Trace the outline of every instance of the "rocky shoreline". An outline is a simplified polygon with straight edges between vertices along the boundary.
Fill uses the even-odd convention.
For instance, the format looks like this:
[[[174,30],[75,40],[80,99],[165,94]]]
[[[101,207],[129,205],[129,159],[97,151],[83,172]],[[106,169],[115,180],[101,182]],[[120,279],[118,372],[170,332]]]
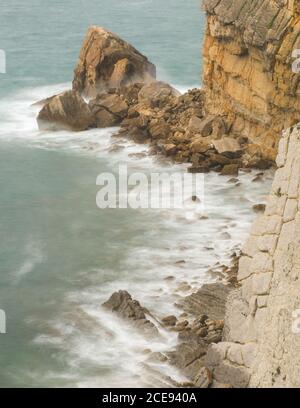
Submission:
[[[207,114],[206,103],[206,91],[202,89],[193,89],[182,95],[170,85],[156,80],[155,68],[147,58],[117,36],[101,28],[91,27],[88,32],[81,51],[78,65],[75,70],[73,89],[40,102],[42,108],[37,118],[40,130],[64,130],[81,131],[94,128],[120,127],[119,134],[131,138],[136,142],[150,144],[150,153],[164,155],[176,163],[190,163],[189,171],[195,173],[204,173],[212,170],[225,175],[238,175],[239,169],[255,168],[263,170],[272,167],[273,162],[265,158],[255,144],[245,137],[232,137],[229,123],[224,116]]]
[[[228,274],[226,281],[205,285],[195,293],[184,298],[178,305],[179,314],[160,318],[155,317],[127,292],[115,292],[103,306],[144,334],[155,339],[162,329],[177,334],[177,346],[165,353],[149,353],[149,359],[166,362],[179,369],[188,379],[189,383],[179,384],[168,378],[161,379],[167,385],[207,388],[288,385],[299,384],[297,370],[290,369],[300,344],[290,334],[290,316],[299,303],[295,283],[298,279],[298,263],[294,247],[297,238],[299,185],[298,174],[299,164],[295,156],[299,149],[299,128],[291,128],[283,142],[279,143],[281,130],[299,122],[299,77],[291,70],[292,50],[299,43],[299,6],[297,1],[264,0],[260,2],[233,0],[203,0],[208,19],[204,49],[204,88],[191,90],[181,96],[171,85],[156,80],[156,67],[133,47],[115,35],[101,28],[91,27],[83,44],[73,83],[73,89],[40,102],[42,108],[37,119],[41,131],[65,129],[79,132],[92,128],[118,127],[116,136],[128,137],[139,143],[148,143],[151,154],[160,154],[178,163],[189,163],[189,172],[202,173],[213,171],[236,178],[242,168],[245,172],[254,167],[262,171],[274,166],[279,144],[278,169],[267,207],[256,205],[253,210],[264,214],[255,225],[239,261],[239,255],[234,255],[232,268],[223,267],[223,273]],[[295,295],[291,300],[286,298],[289,291]],[[272,315],[267,315],[270,302]],[[298,176],[291,177],[292,169]]]
[[[165,316],[160,319],[150,311],[145,308],[126,291],[115,292],[102,306],[116,315],[146,338],[154,341],[160,338],[162,331],[177,334],[177,344],[175,348],[168,351],[160,352],[145,351],[148,355],[147,361],[168,364],[179,370],[190,382],[177,383],[170,377],[164,379],[161,373],[161,379],[168,382],[169,386],[206,388],[213,387],[222,387],[231,388],[230,384],[217,382],[214,378],[212,371],[208,368],[211,364],[208,353],[210,345],[220,343],[223,335],[226,299],[237,285],[230,282],[237,276],[237,265],[239,257],[234,254],[230,268],[225,266],[227,280],[204,285],[197,291],[188,296],[182,298],[177,304],[178,315]]]
[[[228,176],[237,177],[241,168],[244,172],[252,168],[263,170],[270,168],[273,163],[265,158],[246,137],[233,138],[230,133],[230,128],[224,117],[217,115],[207,115],[205,106],[206,94],[203,89],[193,89],[182,95],[170,85],[155,79],[155,67],[135,49],[115,35],[101,28],[91,27],[83,44],[73,83],[73,89],[38,102],[41,107],[37,120],[40,130],[45,131],[65,130],[82,131],[93,128],[106,128],[117,127],[115,138],[129,138],[138,143],[148,144],[150,154],[161,155],[177,163],[189,163],[188,172],[203,173],[214,171]],[[165,378],[159,373],[155,373],[160,377],[161,385],[179,387],[184,386],[206,388],[213,387],[231,387],[225,376],[223,381],[218,381],[214,378],[209,351],[212,345],[221,342],[223,337],[226,299],[238,285],[237,278],[239,254],[233,253],[231,266],[218,265],[218,274],[221,270],[221,279],[215,283],[205,285],[196,292],[184,298],[177,305],[178,315],[166,316],[160,319],[146,309],[126,291],[115,292],[103,305],[105,309],[116,314],[147,338],[158,339],[161,330],[177,334],[177,347],[164,353],[149,351],[149,361],[163,362],[175,367],[188,379],[189,383],[179,383],[170,377]],[[253,209],[259,213],[263,209],[259,205]],[[147,372],[151,371],[151,367],[146,365]]]

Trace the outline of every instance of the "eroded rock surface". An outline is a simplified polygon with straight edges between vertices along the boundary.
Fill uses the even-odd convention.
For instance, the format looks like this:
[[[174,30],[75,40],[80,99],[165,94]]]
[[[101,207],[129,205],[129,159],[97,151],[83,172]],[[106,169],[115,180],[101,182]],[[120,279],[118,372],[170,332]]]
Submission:
[[[212,319],[216,320],[220,319],[224,319],[225,313],[225,305],[227,298],[229,294],[232,290],[232,286],[227,286],[220,282],[220,283],[209,284],[203,285],[201,289],[191,295],[187,297],[181,302],[181,306],[186,312],[190,313],[195,316],[206,314]]]
[[[121,318],[129,320],[135,327],[142,331],[146,334],[154,335],[158,335],[158,331],[155,325],[150,321],[148,317],[150,314],[148,310],[140,305],[138,301],[133,299],[130,294],[126,291],[120,291],[112,294],[109,300],[105,302],[102,306],[106,309],[118,314]]]
[[[300,107],[299,94],[300,90],[299,75],[292,70],[293,56],[293,50],[300,48],[299,0],[203,0],[203,4],[208,16],[204,48],[204,82],[206,94],[205,108],[208,114],[223,116],[227,121],[231,135],[235,138],[246,137],[253,146],[249,152],[248,163],[252,166],[262,158],[274,161],[276,156],[279,138],[281,131],[299,121]]]
[[[100,27],[93,26],[89,28],[80,53],[78,64],[75,70],[75,74],[73,82],[73,89],[89,97],[95,97],[98,93],[111,88],[118,88],[121,86],[129,85],[138,82],[146,82],[153,81],[156,76],[156,70],[154,65],[143,55],[128,43],[116,35]]]
[[[88,105],[80,95],[78,92],[72,91],[67,91],[63,93],[50,98],[44,101],[44,105],[37,118],[38,125],[41,130],[63,130],[82,131],[94,126],[95,118]]]
[[[206,363],[208,368],[212,370],[217,381],[228,382],[235,387],[300,387],[299,362],[300,342],[299,329],[300,285],[299,281],[300,213],[299,209],[300,189],[300,124],[284,132],[284,137],[280,140],[277,161],[278,167],[264,213],[257,220],[252,227],[250,236],[243,249],[243,255],[240,260],[238,276],[238,281],[241,287],[228,296],[223,342],[210,348]]]

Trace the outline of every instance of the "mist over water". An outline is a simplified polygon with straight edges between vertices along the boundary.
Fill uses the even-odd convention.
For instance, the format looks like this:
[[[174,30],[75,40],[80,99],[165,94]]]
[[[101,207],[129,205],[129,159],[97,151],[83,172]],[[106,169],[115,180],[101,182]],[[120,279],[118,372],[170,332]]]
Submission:
[[[262,200],[270,182],[268,178],[262,183],[251,183],[252,175],[242,173],[240,186],[228,182],[228,178],[213,174],[205,175],[205,217],[188,220],[184,210],[99,210],[96,205],[96,178],[100,172],[117,173],[119,163],[127,164],[131,172],[185,171],[185,167],[162,163],[146,155],[148,147],[112,137],[115,129],[95,130],[78,133],[63,132],[49,133],[39,132],[35,119],[37,111],[31,103],[70,87],[73,71],[86,30],[92,24],[104,26],[131,42],[157,65],[160,79],[167,80],[181,90],[200,85],[201,58],[200,53],[205,23],[197,1],[162,0],[72,0],[44,2],[37,0],[2,0],[0,19],[0,49],[6,50],[8,73],[0,76],[0,308],[7,312],[7,335],[0,335],[0,386],[17,387],[47,386],[95,387],[155,385],[155,375],[144,372],[143,364],[147,357],[144,350],[161,351],[168,350],[176,344],[176,337],[162,332],[162,341],[149,342],[124,322],[101,309],[100,305],[116,290],[126,289],[154,314],[160,318],[176,311],[174,302],[214,278],[207,271],[217,263],[229,262],[232,249],[239,246],[247,236],[254,215],[250,207]],[[176,379],[182,378],[173,368],[163,365],[152,367]],[[111,147],[116,143],[119,149],[112,151]]]

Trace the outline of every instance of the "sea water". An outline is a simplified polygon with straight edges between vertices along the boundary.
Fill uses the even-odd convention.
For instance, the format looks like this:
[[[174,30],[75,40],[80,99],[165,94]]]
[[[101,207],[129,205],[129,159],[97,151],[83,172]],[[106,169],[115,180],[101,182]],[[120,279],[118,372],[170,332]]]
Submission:
[[[188,219],[183,210],[117,209],[100,210],[96,205],[97,175],[106,171],[117,175],[119,163],[126,164],[131,172],[186,172],[186,167],[158,161],[147,154],[147,146],[135,144],[127,140],[113,137],[116,129],[94,130],[79,133],[61,132],[51,133],[39,132],[36,121],[37,108],[30,105],[40,99],[70,88],[73,71],[86,30],[91,25],[104,26],[129,41],[157,65],[159,78],[168,81],[182,91],[201,85],[201,49],[205,26],[205,20],[198,0],[71,0],[46,2],[39,0],[2,0],[0,18],[0,48],[6,53],[6,74],[0,74],[0,308],[6,314],[6,334],[0,334],[0,387],[96,387],[156,385],[157,372],[179,381],[183,378],[175,369],[163,364],[153,366],[152,374],[145,369],[146,350],[165,352],[176,345],[176,336],[163,331],[161,340],[149,341],[125,322],[102,309],[101,305],[115,290],[126,289],[158,318],[174,313],[179,314],[174,303],[204,284],[217,278],[208,271],[217,264],[229,263],[232,251],[239,248],[248,235],[250,225],[255,216],[251,207],[263,200],[270,183],[269,175],[256,184],[251,181],[256,174],[241,173],[240,183],[231,183],[229,178],[212,173],[205,176],[205,216]]]

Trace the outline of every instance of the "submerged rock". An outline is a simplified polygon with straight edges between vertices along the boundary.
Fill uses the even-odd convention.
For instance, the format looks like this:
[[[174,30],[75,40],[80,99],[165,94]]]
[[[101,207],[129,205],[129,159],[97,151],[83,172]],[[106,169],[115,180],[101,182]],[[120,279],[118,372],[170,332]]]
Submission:
[[[106,90],[110,88],[118,88],[125,85],[129,85],[138,82],[146,82],[153,81],[156,76],[156,68],[148,59],[127,42],[123,40],[115,34],[108,31],[103,28],[93,26],[89,28],[80,53],[78,64],[75,70],[75,74],[73,82],[73,89],[90,97],[95,97],[99,91]]]
[[[142,307],[138,301],[133,299],[130,294],[126,291],[121,291],[113,293],[109,300],[105,302],[102,306],[107,309],[113,312],[118,314],[118,316],[124,319],[131,321],[134,325],[134,326],[148,335],[158,335],[158,330],[154,324],[146,317],[150,315],[150,312],[146,308]]]
[[[88,105],[80,95],[78,92],[72,91],[66,91],[66,92],[48,99],[38,115],[37,119],[38,125],[41,130],[63,130],[82,131],[94,126],[95,118]]]

